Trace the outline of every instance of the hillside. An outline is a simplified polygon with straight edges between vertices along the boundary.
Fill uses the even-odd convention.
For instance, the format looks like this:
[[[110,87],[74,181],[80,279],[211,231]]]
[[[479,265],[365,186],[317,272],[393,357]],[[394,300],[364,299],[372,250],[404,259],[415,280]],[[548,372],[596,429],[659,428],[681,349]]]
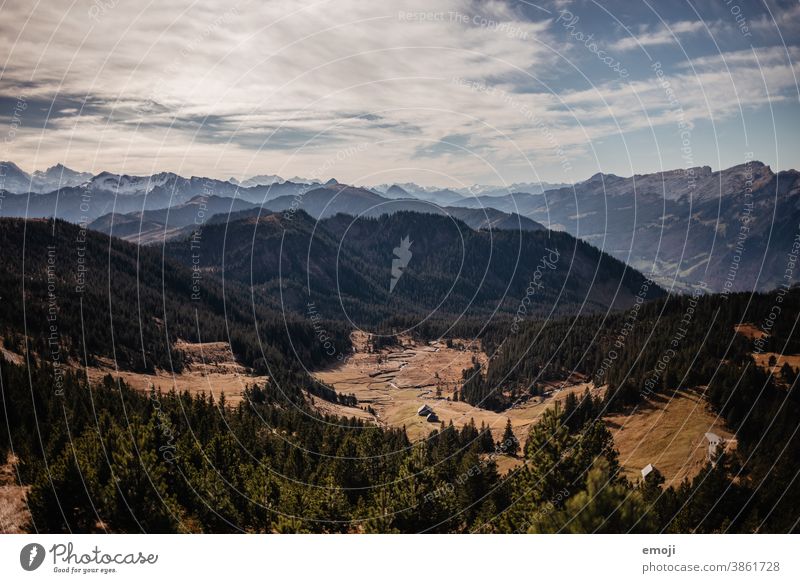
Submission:
[[[539,197],[523,193],[496,197],[481,197],[464,201],[463,206],[490,206],[509,212],[514,210],[551,228],[564,230],[589,242],[646,274],[651,274],[663,286],[687,290],[706,284],[711,291],[771,290],[781,284],[786,268],[786,256],[793,249],[800,214],[800,172],[793,170],[776,173],[760,162],[754,161],[716,172],[706,167],[627,177],[599,174],[573,186],[549,190]]]
[[[202,270],[255,287],[282,309],[305,313],[309,302],[316,304],[324,317],[346,321],[355,326],[416,325],[425,322],[443,330],[464,320],[491,318],[493,313],[508,319],[525,309],[526,315],[600,310],[629,307],[644,285],[644,277],[621,263],[565,233],[542,231],[475,231],[454,218],[406,212],[359,220],[345,214],[317,221],[303,211],[265,214],[205,226],[200,233],[204,252],[197,259]],[[165,253],[189,266],[193,260],[190,239],[167,243]],[[391,285],[396,250],[407,237],[412,257],[395,284]],[[664,292],[652,285],[645,297],[657,297]]]
[[[192,270],[164,257],[157,249],[144,248],[60,221],[0,219],[0,243],[5,251],[0,259],[0,275],[4,300],[0,305],[0,325],[7,345],[17,348],[24,346],[26,334],[30,349],[44,359],[64,364],[93,364],[98,356],[113,360],[121,369],[148,372],[158,369],[181,372],[185,355],[175,347],[180,339],[193,342],[229,341],[236,357],[245,365],[266,372],[270,366],[288,372],[297,367],[297,359],[320,366],[330,358],[315,337],[310,322],[270,311],[243,286],[230,282],[224,287],[212,277],[199,277]],[[348,340],[346,332],[334,341],[339,350],[347,350]],[[330,324],[331,331],[338,330],[335,322]]]
[[[756,160],[715,172],[707,166],[623,177],[600,173],[574,185],[518,183],[506,188],[470,187],[457,192],[405,183],[362,188],[331,181],[286,182],[268,176],[239,183],[163,172],[149,176],[130,176],[105,172],[93,176],[58,166],[30,176],[11,162],[3,163],[7,174],[3,182],[1,216],[65,219],[139,243],[155,243],[184,235],[180,230],[199,222],[191,207],[199,200],[209,200],[205,221],[215,214],[258,209],[295,212],[301,209],[316,218],[329,218],[337,214],[372,217],[404,211],[439,214],[461,220],[473,229],[526,230],[552,229],[568,232],[650,276],[664,288],[685,291],[701,288],[717,292],[770,290],[782,284],[786,269],[786,255],[792,252],[800,218],[800,171],[776,172]]]
[[[88,225],[90,229],[140,244],[157,243],[180,235],[186,226],[195,227],[202,224],[214,215],[231,213],[258,207],[258,205],[240,199],[216,196],[197,196],[184,203],[165,208],[126,213],[110,213],[97,218]]]

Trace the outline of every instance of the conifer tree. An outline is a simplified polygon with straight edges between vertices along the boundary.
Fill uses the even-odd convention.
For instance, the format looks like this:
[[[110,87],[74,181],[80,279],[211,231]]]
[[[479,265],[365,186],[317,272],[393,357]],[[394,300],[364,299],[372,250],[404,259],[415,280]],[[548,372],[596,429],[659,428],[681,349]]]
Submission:
[[[513,431],[510,418],[508,419],[505,428],[499,448],[512,457],[516,457],[520,449],[519,443]]]

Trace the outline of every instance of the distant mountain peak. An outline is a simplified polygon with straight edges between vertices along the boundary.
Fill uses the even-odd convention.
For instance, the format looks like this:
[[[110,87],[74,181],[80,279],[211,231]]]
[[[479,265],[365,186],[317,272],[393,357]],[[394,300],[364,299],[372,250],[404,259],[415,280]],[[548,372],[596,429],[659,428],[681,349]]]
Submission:
[[[256,175],[239,182],[236,178],[231,178],[227,181],[233,184],[247,188],[247,187],[260,186],[269,186],[275,184],[281,184],[286,182],[280,175]]]
[[[407,190],[396,184],[394,184],[386,190],[385,195],[391,198],[412,198],[412,196]]]

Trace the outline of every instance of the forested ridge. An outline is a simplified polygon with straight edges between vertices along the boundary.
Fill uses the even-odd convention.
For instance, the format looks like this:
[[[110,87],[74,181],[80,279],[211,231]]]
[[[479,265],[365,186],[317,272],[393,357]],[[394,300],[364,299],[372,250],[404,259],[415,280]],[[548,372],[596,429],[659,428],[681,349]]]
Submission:
[[[631,411],[654,394],[668,398],[685,389],[699,387],[714,412],[720,414],[737,438],[737,451],[696,478],[695,483],[707,476],[709,482],[699,487],[684,484],[675,492],[668,490],[658,499],[682,500],[684,496],[720,497],[704,520],[715,520],[726,528],[770,530],[761,520],[779,531],[797,528],[799,490],[796,462],[800,457],[800,398],[797,391],[797,370],[785,364],[776,375],[755,364],[754,353],[800,354],[797,325],[800,314],[800,289],[782,289],[773,293],[694,296],[672,296],[622,313],[537,322],[523,326],[518,336],[501,334],[495,327],[483,339],[487,352],[496,354],[485,370],[466,370],[462,398],[502,408],[539,391],[537,384],[544,380],[559,380],[576,371],[599,385],[607,385],[603,399],[567,399],[566,423],[574,429],[581,423],[616,411]],[[757,334],[749,336],[736,330],[743,323]],[[662,522],[667,516],[659,510]]]
[[[642,274],[586,243],[567,234],[550,231],[523,232],[510,230],[474,231],[458,220],[431,214],[403,212],[372,218],[340,215],[317,221],[303,211],[276,213],[265,211],[260,216],[234,215],[225,223],[211,221],[195,235],[202,241],[202,253],[193,257],[191,237],[165,244],[165,253],[188,267],[196,260],[203,269],[253,287],[262,293],[273,308],[301,314],[312,301],[327,318],[346,321],[371,330],[403,329],[414,324],[417,333],[439,335],[457,328],[461,333],[479,330],[494,313],[499,320],[524,310],[526,317],[570,314],[579,311],[594,312],[629,307],[645,281]],[[394,251],[405,238],[409,243],[410,258],[394,288],[390,288]],[[665,292],[652,284],[647,298],[661,297]]]
[[[0,307],[0,326],[4,338],[11,348],[22,348],[26,338],[35,354],[50,356],[55,347],[61,351],[61,361],[92,362],[99,356],[113,358],[120,368],[136,371],[153,371],[155,367],[180,373],[183,365],[181,352],[173,349],[178,338],[191,342],[226,341],[243,364],[265,373],[269,365],[278,369],[299,370],[298,360],[309,366],[320,366],[333,358],[319,341],[311,323],[304,317],[271,310],[264,299],[237,281],[222,282],[210,274],[201,274],[164,256],[159,248],[141,247],[62,221],[0,219],[0,244],[5,251],[0,257],[0,282],[4,294]],[[350,351],[348,329],[336,322],[324,322],[338,354]],[[52,333],[58,340],[56,347],[48,341]]]

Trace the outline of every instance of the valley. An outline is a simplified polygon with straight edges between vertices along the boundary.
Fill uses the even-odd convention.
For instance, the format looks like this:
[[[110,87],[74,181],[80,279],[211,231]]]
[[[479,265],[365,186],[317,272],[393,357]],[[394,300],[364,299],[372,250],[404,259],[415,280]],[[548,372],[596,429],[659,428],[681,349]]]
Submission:
[[[375,352],[369,351],[367,334],[354,331],[352,341],[355,352],[343,363],[313,373],[315,377],[341,393],[355,394],[360,407],[346,407],[315,400],[315,406],[322,412],[367,419],[386,427],[404,428],[411,440],[426,439],[431,431],[452,423],[458,429],[473,421],[479,429],[484,423],[491,431],[495,441],[500,442],[508,419],[519,443],[524,444],[531,428],[546,410],[572,393],[580,398],[586,391],[600,399],[604,391],[577,375],[568,381],[543,383],[543,395],[529,398],[500,413],[487,410],[453,399],[454,392],[462,385],[462,370],[470,368],[475,360],[485,366],[488,360],[475,341],[454,339],[450,348],[443,342],[421,343],[407,337],[400,338],[400,345]],[[634,482],[641,478],[640,470],[651,463],[665,476],[666,486],[677,486],[685,479],[691,479],[705,466],[707,446],[704,434],[711,431],[728,440],[733,436],[720,418],[712,413],[700,391],[679,391],[669,396],[654,396],[632,410],[604,417],[613,437],[625,475]],[[498,467],[503,472],[523,464],[522,458],[500,454],[497,458]],[[427,406],[439,418],[432,423],[418,413],[419,407]],[[368,406],[375,414],[364,414]]]

